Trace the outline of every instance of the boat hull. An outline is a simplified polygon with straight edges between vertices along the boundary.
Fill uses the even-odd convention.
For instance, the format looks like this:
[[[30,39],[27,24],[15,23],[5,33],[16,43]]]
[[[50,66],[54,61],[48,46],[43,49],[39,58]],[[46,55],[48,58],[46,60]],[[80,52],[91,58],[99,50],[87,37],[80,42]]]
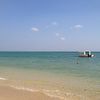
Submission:
[[[94,57],[94,55],[79,55],[79,57]]]

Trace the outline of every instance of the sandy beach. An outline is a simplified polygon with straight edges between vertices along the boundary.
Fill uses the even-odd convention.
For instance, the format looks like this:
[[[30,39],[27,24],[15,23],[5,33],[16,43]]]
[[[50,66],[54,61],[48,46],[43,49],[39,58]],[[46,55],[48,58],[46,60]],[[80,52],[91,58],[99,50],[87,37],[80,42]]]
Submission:
[[[5,86],[1,85],[0,88],[0,100],[94,100],[95,98],[94,99],[90,97],[91,98],[83,98],[79,96],[67,94],[65,98],[62,98],[50,96],[45,94],[41,92],[29,91],[21,89],[17,89],[9,86]],[[98,100],[100,99],[95,99]]]
[[[38,92],[31,92],[22,90],[18,90],[7,86],[0,86],[0,100],[60,100],[60,99],[52,97],[50,97],[42,93]]]
[[[96,100],[100,100],[99,99],[99,97],[91,97],[87,98],[84,97],[84,98],[74,95],[66,95],[66,98],[62,98],[62,99],[58,97],[49,96],[41,92],[35,92],[27,91],[19,89],[16,89],[12,87],[6,86],[0,86],[0,100],[95,100],[95,99],[96,98]]]

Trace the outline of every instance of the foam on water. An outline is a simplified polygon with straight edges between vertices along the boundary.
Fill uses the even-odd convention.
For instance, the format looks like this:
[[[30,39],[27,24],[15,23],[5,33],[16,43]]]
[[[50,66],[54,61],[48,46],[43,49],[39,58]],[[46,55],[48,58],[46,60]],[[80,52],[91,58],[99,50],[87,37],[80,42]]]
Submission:
[[[38,92],[38,90],[33,89],[24,87],[20,87],[12,85],[8,86],[18,90],[23,90],[33,92]]]
[[[6,78],[0,77],[0,80],[4,80],[2,81],[8,80]]]
[[[66,92],[63,92],[59,90],[52,90],[42,89],[38,90],[30,88],[22,87],[15,86],[13,85],[9,85],[9,87],[19,90],[22,90],[32,92],[40,92],[45,94],[46,95],[50,96],[51,97],[58,98],[62,100],[64,100],[72,98],[75,99],[73,98],[77,98],[77,100],[88,100],[86,96],[85,98],[84,96],[72,93],[68,92],[70,93]]]

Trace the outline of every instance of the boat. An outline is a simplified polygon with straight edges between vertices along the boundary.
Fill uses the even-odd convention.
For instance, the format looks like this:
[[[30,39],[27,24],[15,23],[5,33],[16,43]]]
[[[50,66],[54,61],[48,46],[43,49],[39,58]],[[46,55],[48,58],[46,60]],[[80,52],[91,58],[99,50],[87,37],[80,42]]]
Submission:
[[[90,52],[92,51],[87,50],[85,51],[78,56],[81,57],[94,57],[94,55]]]

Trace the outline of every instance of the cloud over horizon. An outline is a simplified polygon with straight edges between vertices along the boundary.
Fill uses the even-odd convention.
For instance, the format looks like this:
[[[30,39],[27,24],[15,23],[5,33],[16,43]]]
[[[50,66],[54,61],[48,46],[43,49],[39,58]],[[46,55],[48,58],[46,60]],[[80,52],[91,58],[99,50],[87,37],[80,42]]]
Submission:
[[[34,32],[38,32],[40,30],[38,28],[34,27],[33,26],[31,30]]]
[[[60,36],[60,33],[56,33],[56,36]]]
[[[65,39],[65,37],[60,37],[60,38],[63,42]]]
[[[46,26],[46,28],[50,28],[56,26],[58,26],[58,23],[55,21],[50,23]]]
[[[58,37],[60,40],[64,41],[65,39],[64,35],[63,37],[61,33],[57,33],[55,34],[57,38]]]
[[[72,29],[82,29],[83,27],[83,25],[77,24],[69,28]]]
[[[55,26],[59,24],[55,21],[55,22],[50,23]]]
[[[75,24],[74,28],[83,28],[83,25],[78,25],[80,24],[76,25]]]

